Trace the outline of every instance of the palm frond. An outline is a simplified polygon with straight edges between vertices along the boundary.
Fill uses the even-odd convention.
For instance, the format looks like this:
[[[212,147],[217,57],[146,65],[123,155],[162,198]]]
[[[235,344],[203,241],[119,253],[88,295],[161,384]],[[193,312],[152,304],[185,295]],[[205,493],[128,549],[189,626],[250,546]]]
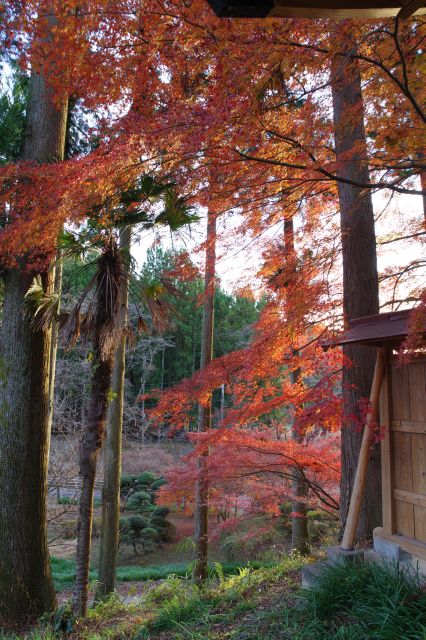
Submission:
[[[41,276],[37,274],[25,295],[25,299],[27,306],[27,312],[31,318],[31,326],[34,331],[45,330],[49,327],[54,319],[57,318],[59,307],[59,295],[56,293],[47,293],[44,288]]]
[[[88,228],[78,233],[74,233],[69,230],[64,230],[61,234],[59,240],[59,247],[61,251],[63,259],[67,258],[71,258],[75,260],[75,262],[82,262],[86,263],[90,257],[99,255],[100,249],[98,245],[99,240],[92,229]]]

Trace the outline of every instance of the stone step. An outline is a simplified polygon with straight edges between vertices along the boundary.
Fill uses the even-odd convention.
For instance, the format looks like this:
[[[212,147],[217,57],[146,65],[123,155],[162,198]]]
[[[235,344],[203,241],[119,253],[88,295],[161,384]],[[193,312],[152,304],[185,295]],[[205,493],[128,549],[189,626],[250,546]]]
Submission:
[[[318,584],[321,576],[326,568],[330,566],[329,562],[322,560],[317,561],[317,562],[303,566],[302,569],[302,588],[309,588],[316,587]]]

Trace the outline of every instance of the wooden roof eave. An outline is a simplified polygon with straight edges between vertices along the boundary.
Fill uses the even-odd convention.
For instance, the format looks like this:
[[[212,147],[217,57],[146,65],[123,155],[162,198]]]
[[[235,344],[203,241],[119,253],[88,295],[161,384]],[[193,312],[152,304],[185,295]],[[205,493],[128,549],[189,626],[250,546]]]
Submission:
[[[357,19],[396,17],[404,20],[415,14],[426,14],[425,0],[207,0],[217,16],[236,18],[262,18],[271,17],[294,18],[326,18],[338,20],[349,18],[359,18]]]
[[[411,310],[405,310],[401,311],[385,313],[358,318],[350,321],[347,329],[342,334],[331,340],[324,341],[322,345],[325,350],[337,346],[344,346],[354,344],[360,344],[374,346],[383,346],[387,345],[393,348],[398,348],[407,337],[409,330],[409,326],[408,321]],[[426,335],[426,325],[425,327],[424,335]]]

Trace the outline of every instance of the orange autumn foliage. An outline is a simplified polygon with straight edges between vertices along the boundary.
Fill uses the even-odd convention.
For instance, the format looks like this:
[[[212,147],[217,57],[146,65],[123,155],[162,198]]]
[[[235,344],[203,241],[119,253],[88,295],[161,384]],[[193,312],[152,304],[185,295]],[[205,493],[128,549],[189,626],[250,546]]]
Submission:
[[[0,168],[0,205],[4,222],[0,235],[0,261],[8,267],[24,254],[32,267],[44,265],[55,250],[57,234],[64,222],[81,224],[95,207],[107,201],[111,203],[145,171],[174,180],[192,205],[204,206],[239,223],[228,243],[232,246],[249,238],[263,248],[263,265],[258,274],[259,285],[267,299],[248,349],[228,354],[160,398],[153,415],[159,421],[167,420],[175,430],[188,426],[193,404],[207,402],[211,392],[224,384],[233,404],[220,426],[197,443],[197,448],[210,446],[212,482],[239,476],[236,452],[247,451],[243,468],[259,472],[259,460],[277,455],[283,470],[297,464],[325,486],[338,480],[335,437],[340,424],[339,380],[342,364],[339,352],[323,352],[318,340],[329,331],[341,327],[340,247],[338,238],[336,177],[338,168],[332,141],[333,123],[329,87],[330,59],[344,55],[333,36],[333,22],[300,20],[231,21],[215,19],[205,0],[148,0],[142,4],[139,0],[8,0],[3,7],[4,44],[24,68],[43,66],[59,98],[70,95],[102,116],[97,150],[52,166],[21,163]],[[422,51],[425,19],[417,18],[402,23],[367,21],[352,25],[350,34],[363,76],[370,183],[361,186],[394,194],[419,195],[418,176],[424,166],[421,143],[425,117]],[[299,223],[296,231],[297,259],[284,264],[280,231],[284,218],[295,216]],[[288,418],[292,418],[306,439],[299,447],[288,438]],[[410,220],[410,233],[424,233],[424,220]],[[396,276],[393,266],[384,282],[389,298]],[[288,373],[301,369],[300,383],[290,384]],[[45,33],[54,16],[53,38],[46,40]],[[255,446],[269,448],[257,456]],[[347,112],[347,127],[351,127],[351,113]]]

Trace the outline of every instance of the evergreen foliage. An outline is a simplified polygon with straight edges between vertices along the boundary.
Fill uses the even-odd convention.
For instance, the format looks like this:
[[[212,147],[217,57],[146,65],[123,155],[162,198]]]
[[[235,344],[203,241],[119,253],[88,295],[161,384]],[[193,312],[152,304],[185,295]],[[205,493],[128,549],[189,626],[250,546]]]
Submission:
[[[26,120],[26,109],[28,97],[28,78],[17,69],[12,68],[12,73],[9,85],[6,89],[0,96],[0,164],[4,164],[9,162],[18,160],[22,153]]]
[[[149,471],[138,475],[126,475],[121,478],[121,498],[123,502],[123,512],[131,514],[120,518],[120,543],[132,545],[136,555],[140,546],[146,551],[152,550],[163,542],[169,542],[174,538],[175,526],[166,518],[169,513],[168,507],[156,507],[157,491],[165,482],[164,477],[157,477]]]

